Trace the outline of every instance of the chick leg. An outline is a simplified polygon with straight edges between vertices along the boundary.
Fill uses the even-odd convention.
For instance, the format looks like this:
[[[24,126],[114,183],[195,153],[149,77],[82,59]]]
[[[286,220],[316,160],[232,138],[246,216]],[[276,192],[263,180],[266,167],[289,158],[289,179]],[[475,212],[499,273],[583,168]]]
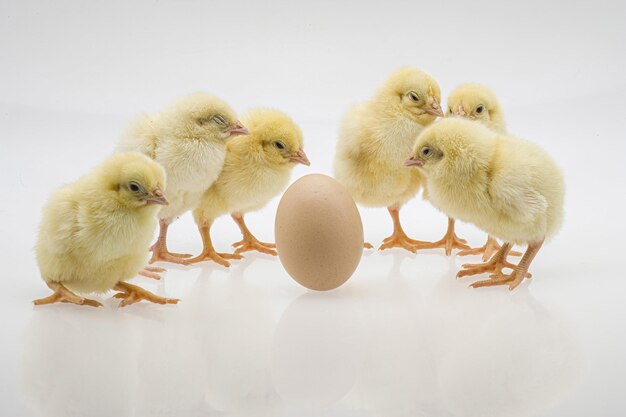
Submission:
[[[509,285],[509,290],[513,290],[522,282],[525,277],[530,277],[528,270],[534,258],[542,246],[544,240],[529,244],[527,249],[518,265],[512,267],[513,271],[510,275],[502,274],[492,274],[491,279],[475,282],[471,286],[475,288],[502,285]]]
[[[232,244],[232,246],[236,248],[235,253],[238,254],[248,251],[254,250],[271,255],[276,256],[277,252],[273,250],[276,246],[275,244],[262,242],[258,241],[254,235],[250,232],[245,223],[243,215],[239,213],[232,213],[231,216],[240,229],[243,236],[242,240]]]
[[[467,249],[471,248],[467,245],[467,241],[458,237],[455,232],[455,219],[448,217],[448,228],[446,233],[442,239],[436,242],[421,242],[416,244],[416,249],[426,249],[445,248],[445,253],[448,257],[451,254],[453,249]]]
[[[58,302],[70,303],[78,305],[85,305],[95,307],[101,307],[102,305],[100,302],[78,296],[68,289],[63,284],[57,283],[47,283],[48,287],[54,291],[54,293],[47,297],[32,301],[34,305],[43,305]]]
[[[169,224],[166,220],[162,219],[159,222],[160,230],[158,239],[150,249],[152,252],[152,256],[149,262],[150,264],[158,261],[162,261],[186,265],[190,263],[184,258],[188,258],[192,256],[191,254],[182,254],[170,253],[167,248],[167,233]]]
[[[401,225],[399,217],[399,206],[388,206],[388,210],[393,221],[394,231],[392,235],[384,239],[382,244],[379,248],[379,250],[383,250],[396,247],[403,248],[414,253],[416,252],[416,244],[426,243],[427,242],[422,242],[408,238]]]
[[[133,304],[142,300],[145,300],[153,303],[162,304],[177,304],[180,299],[167,298],[161,297],[137,286],[121,281],[115,285],[114,290],[121,292],[116,294],[112,297],[123,299],[118,306],[122,307]]]
[[[459,252],[458,255],[462,256],[482,254],[482,259],[484,263],[493,256],[501,247],[498,243],[496,239],[489,235],[487,240],[483,247],[466,249]],[[522,254],[516,251],[510,251],[509,254],[511,256],[521,256]]]
[[[225,259],[243,259],[243,256],[237,254],[217,253],[214,248],[212,242],[210,235],[211,224],[199,226],[199,231],[203,241],[203,250],[201,254],[194,258],[187,260],[191,264],[211,260],[225,267],[229,267],[230,263]]]
[[[466,264],[462,265],[462,270],[457,273],[457,278],[489,272],[495,274],[501,274],[502,268],[515,268],[514,264],[509,263],[506,259],[511,248],[511,244],[505,242],[500,249],[488,262],[480,264]]]

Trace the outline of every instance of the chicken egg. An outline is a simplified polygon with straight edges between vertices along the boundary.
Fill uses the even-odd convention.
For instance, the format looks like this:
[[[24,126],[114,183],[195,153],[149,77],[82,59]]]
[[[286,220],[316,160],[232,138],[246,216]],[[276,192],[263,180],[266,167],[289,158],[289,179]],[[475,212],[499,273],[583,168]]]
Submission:
[[[354,201],[344,187],[333,178],[320,174],[311,174],[300,178],[289,187],[281,198],[276,215],[275,228],[275,236],[278,256],[285,269],[293,279],[305,287],[313,290],[324,291],[334,289],[345,283],[354,272],[361,259],[364,241],[362,221]]]

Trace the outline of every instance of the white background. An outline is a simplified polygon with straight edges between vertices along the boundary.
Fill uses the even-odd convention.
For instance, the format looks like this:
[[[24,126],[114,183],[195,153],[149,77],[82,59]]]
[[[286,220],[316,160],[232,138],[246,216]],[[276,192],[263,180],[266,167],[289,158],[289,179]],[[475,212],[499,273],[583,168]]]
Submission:
[[[623,416],[626,411],[626,316],[623,236],[626,80],[624,75],[625,9],[624,2],[586,2],[384,1],[372,6],[360,1],[270,2],[114,1],[90,2],[2,0],[0,18],[0,125],[2,184],[0,195],[1,312],[0,403],[6,416],[307,416]],[[275,258],[252,254],[229,270],[209,264],[187,268],[171,268],[162,282],[137,279],[147,289],[183,299],[178,306],[135,305],[120,311],[108,296],[100,310],[58,304],[34,309],[30,300],[49,294],[39,277],[32,250],[42,205],[53,187],[75,179],[109,154],[123,129],[137,113],[158,111],[172,99],[201,89],[227,99],[239,112],[257,106],[272,106],[288,112],[301,125],[312,167],[296,167],[293,178],[314,172],[330,173],[339,119],[350,104],[367,98],[390,72],[403,64],[425,68],[439,80],[444,96],[459,83],[471,81],[489,84],[500,97],[511,133],[545,146],[564,170],[567,183],[566,221],[561,233],[541,251],[531,269],[535,277],[510,294],[505,288],[475,290],[466,287],[473,280],[453,278],[463,260],[435,251],[414,255],[398,250],[366,253],[355,275],[340,290],[324,294],[308,293],[288,277]],[[445,230],[445,217],[418,197],[400,212],[406,229],[416,239],[438,239]],[[188,214],[171,227],[171,249],[198,253],[201,243]],[[385,209],[362,210],[366,239],[378,244],[392,229]],[[271,240],[276,199],[262,211],[249,215],[249,226],[262,240]],[[238,238],[236,226],[224,217],[214,226],[213,239],[222,251]],[[474,245],[483,244],[484,234],[462,223],[458,232]]]

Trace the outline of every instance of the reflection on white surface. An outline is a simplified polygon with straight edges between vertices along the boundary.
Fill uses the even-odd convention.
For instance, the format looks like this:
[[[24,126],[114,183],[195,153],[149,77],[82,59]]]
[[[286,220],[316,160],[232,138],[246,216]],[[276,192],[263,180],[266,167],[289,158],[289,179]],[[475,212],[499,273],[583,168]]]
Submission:
[[[23,341],[20,368],[20,395],[35,415],[56,416],[88,415],[187,416],[488,416],[533,416],[566,399],[579,379],[582,360],[578,341],[567,320],[532,298],[526,287],[514,294],[497,290],[475,291],[454,280],[455,262],[440,256],[423,255],[422,266],[447,270],[431,287],[423,285],[417,272],[405,267],[414,264],[410,256],[392,253],[389,271],[375,266],[373,254],[358,279],[332,293],[305,293],[286,279],[277,262],[254,255],[237,265],[231,274],[209,268],[186,271],[170,271],[164,286],[175,280],[187,280],[188,289],[180,305],[173,308],[143,304],[119,311],[112,302],[97,310],[61,305],[35,310]]]

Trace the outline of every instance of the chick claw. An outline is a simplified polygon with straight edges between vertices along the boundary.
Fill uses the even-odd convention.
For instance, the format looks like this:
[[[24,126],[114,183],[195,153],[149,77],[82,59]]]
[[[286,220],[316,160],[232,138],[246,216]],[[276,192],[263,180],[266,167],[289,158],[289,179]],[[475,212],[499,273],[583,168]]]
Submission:
[[[501,246],[493,237],[489,236],[486,243],[482,247],[476,248],[472,248],[463,250],[458,253],[459,256],[476,255],[482,254],[482,260],[485,262],[501,249]],[[521,256],[523,253],[515,251],[510,251],[508,254],[512,256]]]
[[[392,248],[396,247],[405,249],[413,253],[417,251],[416,244],[425,243],[408,238],[404,233],[394,233],[393,235],[388,237],[383,240],[383,244],[379,248],[379,250],[383,250]]]
[[[54,290],[54,293],[47,297],[39,299],[34,300],[33,303],[35,305],[43,305],[50,304],[58,302],[69,303],[78,305],[82,305],[94,307],[102,307],[102,304],[98,301],[81,297],[75,294],[60,284],[54,285],[49,284],[49,287]]]
[[[153,250],[153,254],[149,262],[149,264],[160,261],[173,263],[185,265],[189,265],[189,259],[194,255],[188,254],[179,254],[167,252],[154,252]]]
[[[529,278],[532,276],[530,273],[522,273],[522,271],[515,269],[511,274],[495,273],[490,275],[490,279],[486,280],[478,281],[470,285],[473,288],[488,287],[502,285],[509,285],[509,290],[513,290],[523,281],[524,277]]]
[[[147,266],[138,272],[138,276],[139,275],[157,280],[161,280],[161,273],[166,272],[166,268]]]
[[[457,274],[457,278],[461,278],[466,276],[470,276],[484,273],[489,272],[493,274],[493,275],[502,274],[502,269],[507,268],[514,269],[516,266],[504,260],[496,260],[495,257],[489,261],[485,263],[475,264],[463,264],[462,266],[463,270],[459,271]]]
[[[243,259],[243,256],[236,253],[235,254],[223,253],[218,253],[212,250],[205,250],[198,256],[187,261],[189,264],[193,264],[205,261],[212,261],[217,263],[225,267],[230,267],[231,264],[225,259]]]
[[[364,242],[364,246],[363,244],[364,249],[372,249],[374,248],[372,244],[368,242]]]
[[[431,249],[444,248],[447,256],[451,255],[453,249],[462,249],[466,250],[470,248],[467,244],[466,240],[459,238],[454,234],[450,235],[446,235],[443,239],[435,242],[418,242],[415,246],[417,250],[424,249]]]
[[[113,288],[116,290],[121,292],[117,293],[112,297],[117,298],[121,298],[122,300],[118,306],[122,307],[133,304],[143,300],[158,304],[176,304],[181,300],[177,299],[160,297],[142,288],[125,282],[120,282]]]
[[[237,249],[235,250],[235,254],[239,254],[247,251],[251,251],[255,250],[259,252],[275,256],[277,255],[277,252],[273,249],[277,248],[275,244],[262,242],[258,241],[255,237],[251,236],[243,239],[243,240],[233,243],[232,246]]]

